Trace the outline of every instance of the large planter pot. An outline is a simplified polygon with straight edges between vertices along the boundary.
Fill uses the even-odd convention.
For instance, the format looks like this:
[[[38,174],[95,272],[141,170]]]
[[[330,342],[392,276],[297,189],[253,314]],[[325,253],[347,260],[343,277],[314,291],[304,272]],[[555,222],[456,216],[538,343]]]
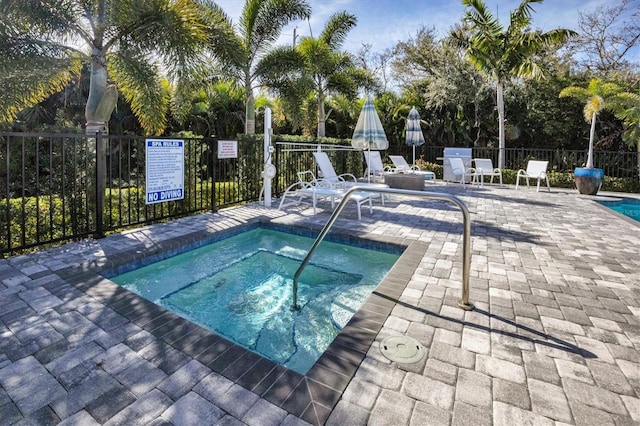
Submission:
[[[600,188],[604,180],[604,173],[603,169],[595,168],[575,168],[574,174],[576,186],[580,194],[592,195],[596,195]]]

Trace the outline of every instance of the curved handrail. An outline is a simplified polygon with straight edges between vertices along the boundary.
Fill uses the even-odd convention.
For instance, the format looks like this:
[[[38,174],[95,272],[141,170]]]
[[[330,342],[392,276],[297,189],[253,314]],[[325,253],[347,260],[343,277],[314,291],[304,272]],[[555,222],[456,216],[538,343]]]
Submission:
[[[419,197],[440,200],[449,201],[457,205],[463,213],[463,271],[462,294],[461,300],[458,302],[458,306],[465,310],[474,310],[473,304],[469,303],[469,297],[470,253],[470,233],[471,227],[469,210],[462,200],[450,194],[389,188],[375,188],[360,186],[352,186],[345,194],[343,198],[334,211],[316,239],[294,275],[293,282],[293,302],[290,310],[300,310],[297,300],[298,280],[303,270],[309,262],[311,257],[334,223],[339,215],[342,211],[351,195],[356,191],[408,195],[414,195]]]

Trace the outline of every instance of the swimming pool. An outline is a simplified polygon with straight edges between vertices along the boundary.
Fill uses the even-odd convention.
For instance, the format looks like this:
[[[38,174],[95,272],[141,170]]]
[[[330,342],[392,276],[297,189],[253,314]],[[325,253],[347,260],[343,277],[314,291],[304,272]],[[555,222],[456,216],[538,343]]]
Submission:
[[[598,201],[598,203],[630,218],[640,222],[640,200],[631,198],[622,198],[624,199],[613,201]]]
[[[309,237],[258,227],[216,242],[110,278],[114,282],[151,301],[252,351],[302,374],[307,372],[398,259],[400,254],[398,249],[391,253],[327,241],[323,242],[300,277],[298,296],[302,310],[291,311],[292,277],[314,241]]]

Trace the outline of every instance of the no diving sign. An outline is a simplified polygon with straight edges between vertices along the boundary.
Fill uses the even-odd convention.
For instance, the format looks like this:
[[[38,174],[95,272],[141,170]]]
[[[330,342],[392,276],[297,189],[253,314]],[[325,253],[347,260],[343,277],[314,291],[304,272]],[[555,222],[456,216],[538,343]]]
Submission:
[[[168,201],[176,200],[184,198],[184,140],[160,140],[148,139],[145,141],[146,153],[146,204],[151,204]]]

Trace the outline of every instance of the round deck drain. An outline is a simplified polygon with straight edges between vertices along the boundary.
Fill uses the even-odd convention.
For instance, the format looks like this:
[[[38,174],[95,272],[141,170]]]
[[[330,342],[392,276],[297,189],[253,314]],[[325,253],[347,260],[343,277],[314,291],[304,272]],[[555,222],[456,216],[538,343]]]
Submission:
[[[425,354],[425,349],[416,339],[406,336],[390,336],[382,340],[380,345],[380,349],[383,355],[392,361],[403,363],[413,363],[421,360]]]

